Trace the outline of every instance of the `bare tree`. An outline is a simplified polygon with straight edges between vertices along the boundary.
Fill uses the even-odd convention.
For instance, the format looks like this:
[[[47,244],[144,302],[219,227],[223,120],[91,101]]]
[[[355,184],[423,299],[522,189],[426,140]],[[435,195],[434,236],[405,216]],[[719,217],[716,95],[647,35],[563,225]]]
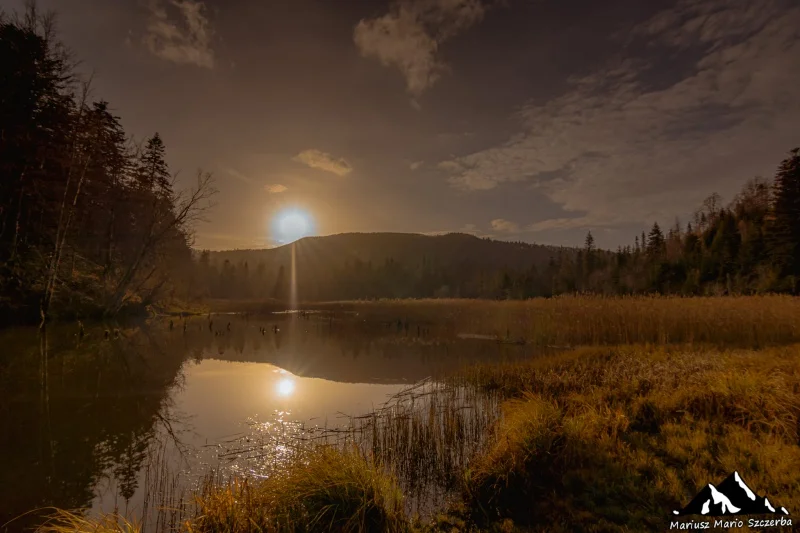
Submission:
[[[110,294],[105,307],[105,314],[110,315],[116,314],[129,299],[126,295],[133,284],[135,279],[145,265],[146,259],[157,251],[158,247],[176,233],[190,235],[194,230],[195,224],[205,220],[205,214],[214,206],[211,200],[217,191],[211,174],[198,171],[196,186],[175,196],[175,210],[172,216],[164,217],[158,208],[158,199],[154,200],[154,212],[138,250],[129,263]],[[139,283],[139,288],[155,274],[158,268],[157,262]]]

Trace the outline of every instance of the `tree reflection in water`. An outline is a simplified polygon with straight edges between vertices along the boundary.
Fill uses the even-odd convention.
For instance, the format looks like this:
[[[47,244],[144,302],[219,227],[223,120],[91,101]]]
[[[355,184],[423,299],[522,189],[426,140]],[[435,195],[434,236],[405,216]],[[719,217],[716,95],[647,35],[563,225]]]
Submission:
[[[205,446],[204,436],[214,444],[219,435],[198,435],[191,418],[200,412],[181,413],[176,407],[187,373],[212,361],[270,364],[293,374],[296,379],[322,378],[330,389],[352,395],[374,384],[392,385],[395,390],[472,361],[528,355],[525,347],[508,347],[486,342],[459,341],[452,335],[421,335],[346,319],[321,316],[308,319],[273,315],[245,320],[233,315],[214,321],[218,324],[232,324],[219,336],[207,327],[207,317],[193,318],[172,330],[159,320],[123,325],[86,324],[83,336],[75,325],[50,325],[42,333],[33,328],[19,328],[0,331],[0,344],[4,352],[0,362],[0,449],[8,459],[0,474],[0,525],[28,511],[49,506],[71,509],[92,507],[106,511],[119,510],[130,516],[145,514],[161,524],[173,521],[183,512],[178,495],[202,484],[202,478],[227,465],[229,473],[258,473],[252,461],[242,463],[218,453],[232,447]],[[306,430],[287,415],[281,420],[271,419],[270,410],[242,433],[257,429],[256,439],[270,433],[269,446],[241,456],[259,455],[277,461],[291,451],[291,442]],[[241,389],[247,374],[231,378],[229,388],[205,392],[203,409],[220,409],[231,399],[217,394],[246,394]],[[311,401],[333,419],[342,400],[339,392],[314,400],[313,389],[285,397]],[[239,411],[229,414],[241,425],[257,411],[240,402]],[[43,513],[38,511],[14,522],[14,530],[35,523]],[[171,516],[153,510],[166,503],[155,501],[165,498],[178,506]],[[104,336],[104,331],[118,328],[119,335]]]

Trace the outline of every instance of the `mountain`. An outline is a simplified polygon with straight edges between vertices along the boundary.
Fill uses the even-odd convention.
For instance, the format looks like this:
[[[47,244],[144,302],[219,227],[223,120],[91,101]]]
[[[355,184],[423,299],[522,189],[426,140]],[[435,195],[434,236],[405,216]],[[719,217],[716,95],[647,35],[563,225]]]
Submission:
[[[717,486],[710,484],[706,485],[692,500],[689,504],[679,511],[673,511],[673,515],[688,515],[719,516],[765,514],[789,514],[788,510],[784,507],[777,508],[771,504],[767,498],[756,494],[750,489],[741,477],[737,471],[730,475]]]
[[[552,276],[542,275],[555,257],[575,257],[577,249],[483,239],[468,234],[454,233],[436,236],[404,233],[347,233],[327,236],[303,238],[291,244],[271,249],[204,252],[200,254],[201,261],[212,271],[207,277],[213,280],[211,293],[217,297],[233,294],[237,297],[287,299],[294,289],[300,301],[369,298],[458,297],[500,297],[513,286],[512,277],[528,276],[528,293],[539,295],[552,288]],[[542,286],[533,287],[536,281]]]
[[[326,236],[306,237],[293,243],[270,249],[252,250],[232,250],[211,252],[211,261],[221,263],[226,260],[237,264],[247,260],[252,268],[260,262],[289,264],[291,260],[291,249],[295,247],[297,257],[327,265],[340,265],[357,260],[377,264],[389,259],[405,264],[416,264],[423,260],[443,266],[467,262],[479,266],[494,268],[508,267],[517,269],[529,267],[533,264],[542,265],[561,250],[571,250],[575,249],[533,244],[482,239],[469,234],[455,233],[436,235],[379,232],[375,233],[346,233]]]

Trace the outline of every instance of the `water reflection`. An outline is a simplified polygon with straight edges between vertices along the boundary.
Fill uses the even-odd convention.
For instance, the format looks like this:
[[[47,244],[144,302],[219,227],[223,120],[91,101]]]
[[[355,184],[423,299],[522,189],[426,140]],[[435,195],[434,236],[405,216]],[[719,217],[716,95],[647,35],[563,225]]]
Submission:
[[[153,455],[167,456],[178,472],[196,471],[200,460],[209,460],[218,443],[236,438],[259,424],[273,424],[268,431],[288,431],[294,421],[325,426],[341,423],[343,414],[356,415],[370,411],[408,384],[472,361],[525,356],[525,347],[508,347],[434,332],[429,335],[413,334],[414,329],[363,325],[354,318],[350,322],[321,316],[288,314],[266,317],[219,316],[192,318],[170,330],[166,321],[124,325],[117,334],[106,335],[107,325],[87,325],[85,336],[80,338],[74,325],[50,327],[43,336],[34,329],[0,330],[0,450],[7,459],[0,471],[0,526],[24,512],[48,506],[144,512],[155,503],[144,500],[142,486],[176,483],[162,471],[152,471]],[[16,532],[36,519],[32,515],[7,527]]]
[[[151,339],[137,337],[136,342],[105,342],[100,335],[97,340],[85,339],[79,343],[63,329],[52,328],[39,337],[34,330],[3,331],[0,335],[2,354],[0,361],[0,450],[7,459],[0,473],[0,526],[23,512],[51,505],[67,508],[85,507],[93,501],[95,487],[113,477],[118,497],[129,500],[136,492],[147,446],[161,426],[173,416],[168,391],[179,386],[182,355],[165,353],[145,348]],[[24,524],[17,522],[9,530],[18,530]]]
[[[295,383],[293,379],[289,378],[282,378],[278,383],[276,388],[279,395],[284,397],[289,396],[293,394],[295,389]]]

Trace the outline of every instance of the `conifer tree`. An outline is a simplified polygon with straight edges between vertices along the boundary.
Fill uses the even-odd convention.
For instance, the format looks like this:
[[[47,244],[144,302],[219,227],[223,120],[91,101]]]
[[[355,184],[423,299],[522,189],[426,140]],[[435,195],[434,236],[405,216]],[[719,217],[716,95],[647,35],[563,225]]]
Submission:
[[[657,222],[654,222],[646,241],[647,245],[646,246],[647,252],[650,257],[657,257],[661,255],[665,244],[665,238]]]
[[[769,233],[770,254],[773,262],[782,275],[795,277],[800,276],[800,148],[795,148],[781,164],[776,175],[774,186],[774,197],[773,218]]]
[[[587,234],[585,239],[584,252],[585,273],[588,277],[594,270],[596,265],[596,253],[595,240],[590,230]]]
[[[144,188],[154,193],[160,198],[167,200],[172,201],[172,193],[171,178],[165,158],[165,145],[159,134],[155,133],[152,137],[148,139],[140,156],[137,168],[138,179]]]

